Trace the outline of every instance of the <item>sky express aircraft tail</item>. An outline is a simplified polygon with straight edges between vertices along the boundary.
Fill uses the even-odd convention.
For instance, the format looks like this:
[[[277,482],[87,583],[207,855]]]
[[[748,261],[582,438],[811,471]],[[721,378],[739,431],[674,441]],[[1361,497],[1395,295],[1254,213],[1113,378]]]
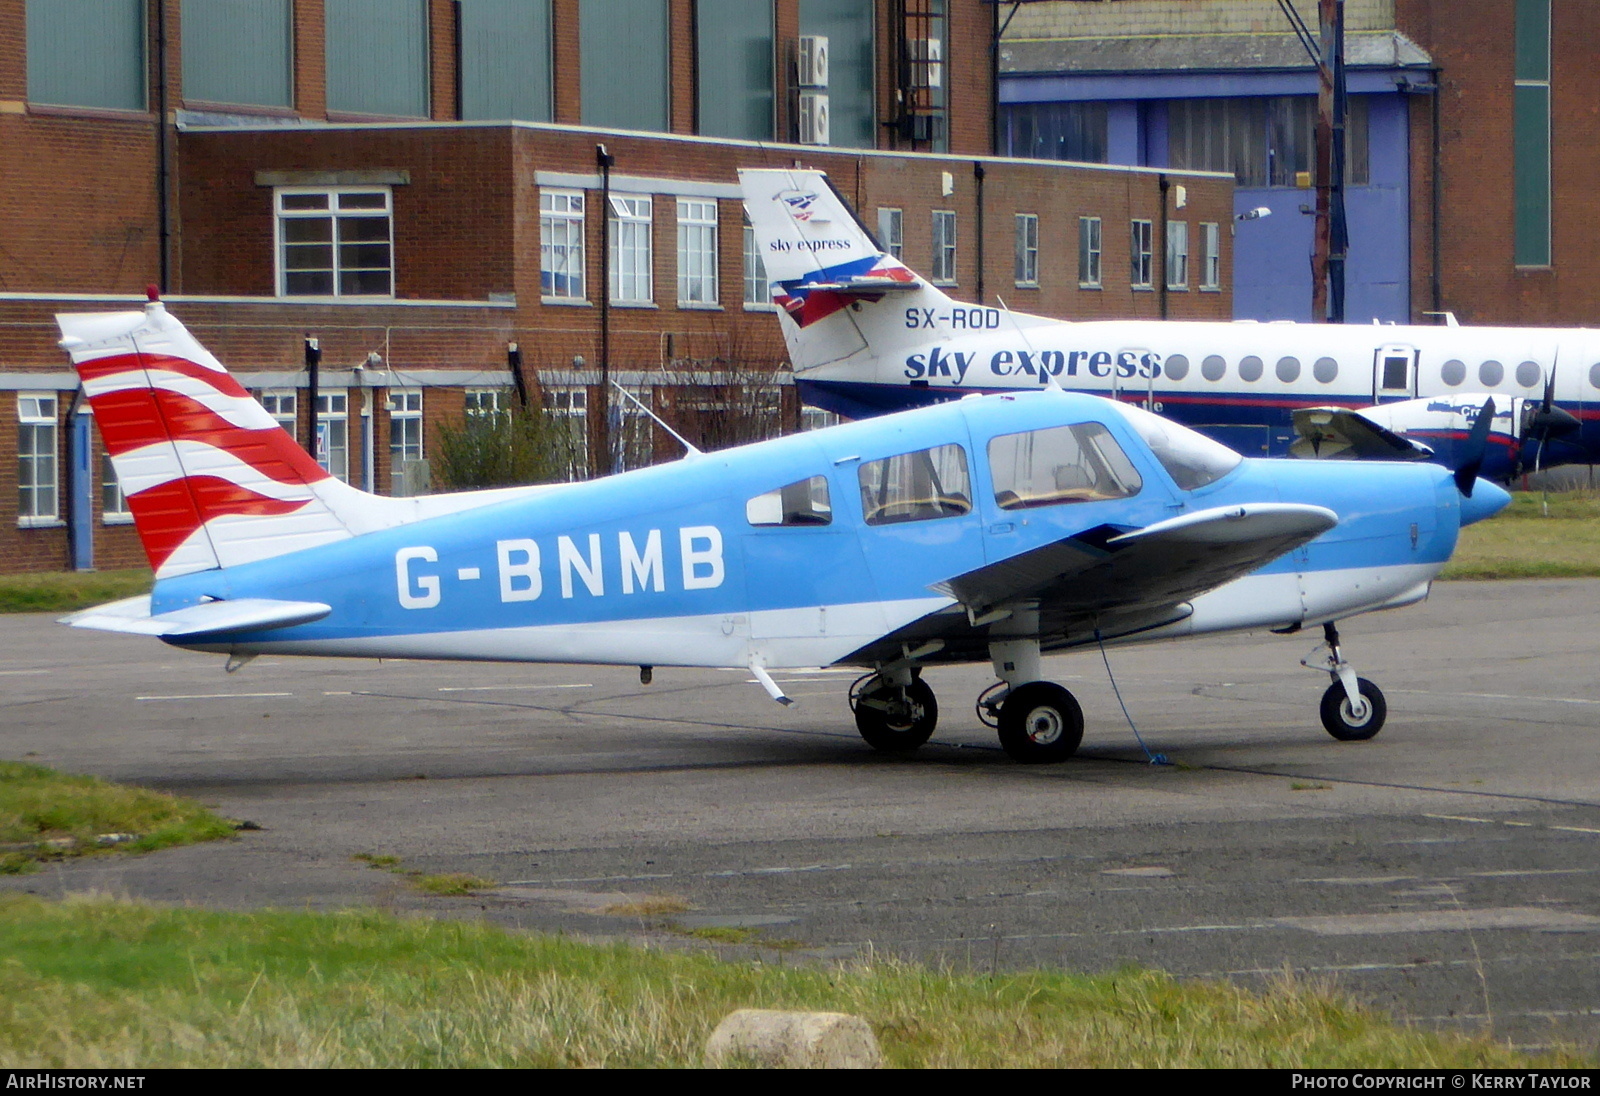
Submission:
[[[57,316],[62,345],[78,373],[156,579],[265,559],[451,511],[494,502],[515,492],[488,492],[407,499],[385,499],[352,488],[326,472],[157,299],[140,311]]]
[[[792,364],[798,375],[833,363],[898,363],[906,351],[917,351],[924,376],[960,385],[972,363],[970,353],[943,354],[938,341],[987,330],[997,332],[1048,322],[1035,317],[956,302],[888,254],[822,172],[814,170],[740,169],[746,209],[781,318]]]

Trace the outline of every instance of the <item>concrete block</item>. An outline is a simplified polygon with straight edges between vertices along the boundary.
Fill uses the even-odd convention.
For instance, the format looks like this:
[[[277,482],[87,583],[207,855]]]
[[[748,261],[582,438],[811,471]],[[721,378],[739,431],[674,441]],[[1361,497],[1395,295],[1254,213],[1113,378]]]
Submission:
[[[882,1064],[882,1053],[868,1024],[859,1017],[843,1013],[740,1009],[726,1016],[707,1041],[706,1054],[709,1064],[722,1064],[737,1060],[767,1068],[879,1068]]]

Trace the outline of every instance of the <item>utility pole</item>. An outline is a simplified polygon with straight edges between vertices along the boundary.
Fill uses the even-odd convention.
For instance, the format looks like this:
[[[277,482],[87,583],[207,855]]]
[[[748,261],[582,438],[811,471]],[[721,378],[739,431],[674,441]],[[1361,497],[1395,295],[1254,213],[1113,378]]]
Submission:
[[[1312,260],[1312,318],[1314,322],[1345,322],[1345,272],[1348,244],[1344,189],[1347,100],[1345,82],[1343,21],[1345,0],[1318,0],[1320,56],[1316,58],[1319,92],[1315,138],[1316,160],[1316,194],[1314,248]]]

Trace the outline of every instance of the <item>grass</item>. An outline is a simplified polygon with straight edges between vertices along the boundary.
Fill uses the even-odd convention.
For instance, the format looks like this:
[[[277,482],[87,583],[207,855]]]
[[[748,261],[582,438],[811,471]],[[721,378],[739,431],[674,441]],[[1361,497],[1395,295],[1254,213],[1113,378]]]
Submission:
[[[152,585],[152,572],[147,568],[82,573],[60,572],[0,575],[0,613],[33,612],[65,613],[107,602],[147,593]]]
[[[226,913],[189,908],[163,909],[100,898],[53,903],[15,894],[0,898],[0,1060],[12,1068],[632,1066],[699,1066],[708,1033],[727,1012],[743,1007],[832,1010],[860,1014],[874,1027],[890,1065],[933,1067],[1031,1066],[1526,1067],[1531,1059],[1493,1041],[1401,1028],[1319,986],[1284,979],[1259,995],[1225,983],[1178,981],[1157,973],[1131,970],[1091,977],[1043,971],[1001,975],[939,971],[882,958],[845,966],[778,966],[720,961],[710,955],[584,944],[561,937],[515,935],[481,923],[399,918],[370,911]],[[1594,1064],[1569,1051],[1545,1057],[1546,1064]]]
[[[1548,496],[1549,516],[1543,515],[1544,496],[1539,492],[1516,492],[1511,505],[1497,517],[1463,529],[1456,552],[1440,577],[1447,579],[1475,579],[1600,577],[1600,495],[1588,492],[1553,493]]]
[[[0,874],[17,874],[34,870],[41,861],[108,852],[142,852],[231,836],[241,825],[217,816],[198,803],[147,790],[114,784],[95,777],[63,774],[33,764],[0,761]]]

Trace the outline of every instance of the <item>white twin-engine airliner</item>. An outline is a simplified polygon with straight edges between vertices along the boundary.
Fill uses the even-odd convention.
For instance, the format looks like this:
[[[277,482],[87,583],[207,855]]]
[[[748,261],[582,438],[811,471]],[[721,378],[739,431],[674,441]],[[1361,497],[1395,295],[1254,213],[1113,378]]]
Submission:
[[[974,392],[1034,389],[1048,384],[1132,401],[1222,440],[1250,456],[1422,458],[1457,464],[1473,422],[1492,394],[1496,411],[1483,475],[1503,480],[1535,467],[1600,462],[1600,330],[1562,329],[1127,320],[1066,322],[953,300],[886,253],[820,171],[759,169],[739,172],[747,210],[777,303],[799,389],[806,403],[858,418]]]

